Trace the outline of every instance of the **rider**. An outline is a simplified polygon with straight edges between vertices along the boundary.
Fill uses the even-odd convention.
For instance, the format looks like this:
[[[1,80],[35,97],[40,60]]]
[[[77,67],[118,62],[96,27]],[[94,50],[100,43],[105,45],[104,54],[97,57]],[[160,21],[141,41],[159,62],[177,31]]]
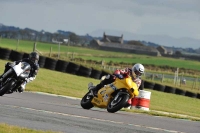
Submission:
[[[35,79],[39,69],[39,63],[38,65],[39,58],[39,54],[35,52],[31,52],[29,55],[29,58],[25,58],[21,60],[13,62],[13,63],[10,62],[6,63],[4,72],[0,77],[0,82],[4,81],[6,76],[5,73],[5,72],[9,70],[10,67],[16,65],[14,64],[19,64],[17,63],[24,61],[22,62],[26,62],[30,64],[31,66],[31,70],[29,76],[29,78],[28,78],[22,83],[18,89],[18,90],[21,94],[25,89],[26,84],[29,82],[33,81]]]
[[[116,77],[120,79],[123,79],[126,74],[127,76],[127,74],[131,76],[133,81],[135,82],[140,90],[143,90],[143,85],[141,85],[142,82],[141,75],[144,73],[145,69],[143,65],[139,63],[138,63],[134,65],[133,66],[130,70],[130,68],[127,68],[119,70],[118,69],[112,74],[107,75],[104,80],[101,81],[100,84],[99,84],[95,87],[91,89],[92,93],[96,96],[99,89],[100,89],[105,85],[109,84],[115,81]],[[129,101],[129,106],[131,103],[131,98]]]

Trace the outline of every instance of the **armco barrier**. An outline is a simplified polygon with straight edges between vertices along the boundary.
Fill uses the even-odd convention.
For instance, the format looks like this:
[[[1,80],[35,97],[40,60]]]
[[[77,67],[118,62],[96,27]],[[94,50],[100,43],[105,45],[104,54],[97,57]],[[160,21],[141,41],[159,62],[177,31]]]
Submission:
[[[138,109],[142,110],[149,111],[150,102],[151,92],[142,90],[141,90],[139,91],[139,95],[135,97],[131,100],[131,109]]]

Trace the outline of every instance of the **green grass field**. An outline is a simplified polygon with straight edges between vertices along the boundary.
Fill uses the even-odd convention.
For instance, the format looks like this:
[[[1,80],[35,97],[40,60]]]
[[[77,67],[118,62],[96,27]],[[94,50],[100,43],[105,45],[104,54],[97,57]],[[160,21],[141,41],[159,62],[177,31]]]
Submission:
[[[74,58],[81,58],[87,60],[91,60],[100,61],[104,60],[106,62],[111,62],[109,61],[116,62],[131,63],[131,64],[139,62],[145,64],[151,64],[157,66],[166,66],[190,69],[192,70],[196,70],[200,71],[200,62],[196,61],[187,60],[175,59],[171,58],[159,57],[143,55],[129,54],[117,52],[112,52],[97,50],[87,48],[79,47],[75,47],[71,46],[61,45],[60,48],[60,58],[64,59],[68,59],[70,55],[74,52]],[[58,44],[53,44],[37,42],[37,49],[43,54],[48,56],[50,51],[51,46],[52,48],[52,53],[54,54],[58,54]],[[33,49],[34,42],[32,41],[28,41],[20,40],[19,43],[17,51],[24,52],[31,52]],[[0,47],[7,48],[14,50],[16,50],[18,42],[17,40],[0,38]]]
[[[0,123],[0,133],[55,133],[57,132],[48,131],[34,130],[26,128],[15,126],[9,125],[4,123]]]

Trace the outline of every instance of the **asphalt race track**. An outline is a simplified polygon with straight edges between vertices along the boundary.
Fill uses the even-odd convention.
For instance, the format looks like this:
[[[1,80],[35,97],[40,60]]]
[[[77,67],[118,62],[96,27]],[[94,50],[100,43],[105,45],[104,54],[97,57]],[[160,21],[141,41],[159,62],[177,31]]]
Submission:
[[[0,123],[5,123],[33,129],[46,130],[57,131],[67,133],[198,133],[200,128],[200,122],[162,117],[157,117],[144,114],[129,113],[122,111],[115,113],[109,113],[104,109],[94,108],[90,110],[85,110],[81,108],[80,103],[80,99],[74,98],[57,96],[53,95],[48,95],[37,93],[26,92],[22,93],[18,93],[8,94],[0,97]]]

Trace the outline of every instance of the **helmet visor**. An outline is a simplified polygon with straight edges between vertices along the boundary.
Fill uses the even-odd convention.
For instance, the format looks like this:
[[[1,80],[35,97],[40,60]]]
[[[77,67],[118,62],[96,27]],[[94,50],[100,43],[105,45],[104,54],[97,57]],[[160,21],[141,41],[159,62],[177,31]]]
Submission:
[[[32,57],[31,60],[32,62],[37,63],[38,63],[38,59],[34,57]]]
[[[135,71],[131,73],[134,75],[139,76],[140,76],[143,74],[138,71]]]

